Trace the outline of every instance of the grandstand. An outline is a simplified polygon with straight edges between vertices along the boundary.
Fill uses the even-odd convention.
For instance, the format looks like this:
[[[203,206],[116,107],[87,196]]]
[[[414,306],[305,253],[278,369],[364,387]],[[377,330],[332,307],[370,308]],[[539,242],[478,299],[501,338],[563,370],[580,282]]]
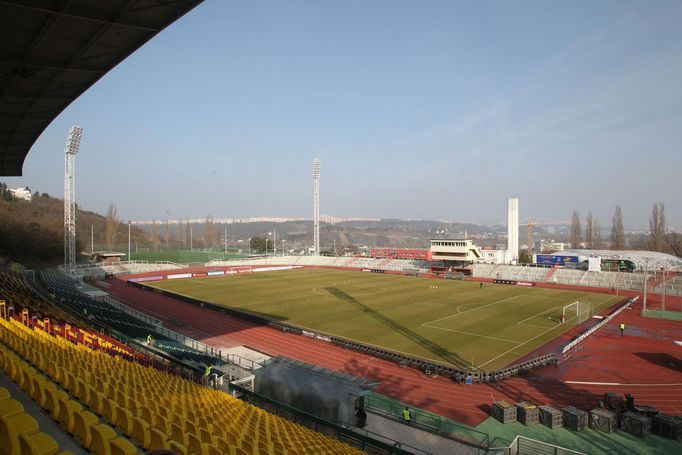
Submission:
[[[169,449],[179,454],[321,453],[356,453],[360,451],[328,437],[343,438],[358,447],[372,447],[376,453],[404,453],[399,449],[392,450],[393,443],[378,441],[319,419],[315,419],[313,427],[329,435],[325,436],[303,426],[308,420],[299,417],[298,425],[243,402],[220,390],[229,388],[213,380],[213,388],[200,385],[191,378],[198,378],[207,363],[219,366],[229,359],[213,348],[199,351],[191,347],[207,346],[184,337],[181,342],[172,339],[174,332],[154,325],[159,322],[149,317],[136,317],[121,304],[115,305],[88,297],[78,289],[78,283],[65,276],[43,271],[38,277],[36,291],[22,275],[0,270],[0,295],[4,298],[0,306],[0,368],[21,387],[81,446],[93,453],[130,454],[148,450]],[[58,446],[51,435],[38,432],[32,416],[15,419],[22,424],[17,430],[0,425],[0,441],[7,435],[6,453],[58,453]],[[229,384],[233,392],[256,399],[247,389]],[[153,346],[145,346],[143,340],[150,332],[155,333]],[[287,407],[287,415],[304,414],[291,407]],[[100,332],[89,329],[83,325],[100,326]],[[243,378],[230,376],[238,384],[243,384]],[[15,414],[3,411],[2,419]],[[186,369],[192,365],[201,365],[201,369]]]

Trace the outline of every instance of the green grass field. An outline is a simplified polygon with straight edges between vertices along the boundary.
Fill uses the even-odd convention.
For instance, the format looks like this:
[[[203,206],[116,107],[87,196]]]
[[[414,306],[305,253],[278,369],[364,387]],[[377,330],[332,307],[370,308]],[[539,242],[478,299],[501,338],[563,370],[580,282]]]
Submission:
[[[569,317],[564,325],[558,323],[562,307],[575,301],[591,304],[592,313],[596,313],[617,302],[617,296],[581,292],[531,288],[486,283],[481,290],[478,282],[422,279],[414,277],[322,269],[307,269],[252,274],[236,276],[200,278],[154,282],[152,286],[214,303],[269,315],[290,323],[461,367],[474,366],[487,372],[503,367],[574,326],[577,317]]]

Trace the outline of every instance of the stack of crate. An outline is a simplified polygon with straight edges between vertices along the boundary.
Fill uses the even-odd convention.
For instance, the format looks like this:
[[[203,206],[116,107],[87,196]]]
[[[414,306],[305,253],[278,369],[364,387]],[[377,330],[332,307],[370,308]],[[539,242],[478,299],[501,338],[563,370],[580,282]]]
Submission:
[[[550,405],[544,405],[539,407],[540,415],[540,422],[546,426],[551,429],[558,428],[563,426],[563,415],[562,411]]]
[[[517,420],[517,408],[511,405],[505,401],[503,400],[493,402],[492,409],[492,416],[497,420],[504,424],[518,421]]]
[[[585,430],[588,426],[588,413],[582,410],[576,408],[572,406],[569,406],[562,409],[563,413],[563,418],[564,426],[572,430],[577,431]]]
[[[678,417],[674,417],[661,413],[659,413],[653,417],[651,424],[651,432],[662,437],[675,440],[682,440],[682,419]]]
[[[589,412],[589,424],[590,428],[607,433],[613,433],[617,428],[617,414],[604,408],[595,408]]]
[[[648,418],[629,411],[628,411],[621,414],[619,428],[622,430],[639,437],[644,437],[650,432],[651,424],[651,420]]]
[[[534,425],[539,423],[539,411],[537,407],[526,402],[519,402],[514,404],[517,410],[517,421],[527,426],[530,425]]]

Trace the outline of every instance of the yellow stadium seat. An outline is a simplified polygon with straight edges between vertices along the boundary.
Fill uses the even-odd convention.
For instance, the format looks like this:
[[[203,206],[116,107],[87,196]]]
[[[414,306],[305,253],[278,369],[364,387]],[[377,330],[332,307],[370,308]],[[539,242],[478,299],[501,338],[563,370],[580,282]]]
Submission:
[[[156,422],[153,426],[158,429],[165,434],[170,435],[172,430],[171,428],[171,424],[170,423],[165,417],[158,415],[156,418]]]
[[[83,409],[81,405],[77,402],[69,399],[65,399],[65,400],[58,396],[58,409],[57,420],[59,421],[60,425],[64,427],[69,434],[73,434],[74,430],[74,413],[79,412]]]
[[[31,396],[36,403],[42,407],[44,402],[45,397],[43,391],[46,384],[46,380],[41,374],[36,374],[31,377],[32,384],[31,391]]]
[[[215,446],[209,445],[208,446],[208,450],[207,455],[229,455],[231,451],[225,451]]]
[[[50,414],[53,420],[59,421],[60,404],[59,406],[60,400],[67,401],[69,400],[69,396],[65,391],[58,389],[54,393],[54,406]]]
[[[94,413],[84,410],[73,413],[74,419],[74,429],[73,433],[74,437],[80,440],[83,446],[88,447],[91,442],[91,426],[97,425],[99,423],[99,419]]]
[[[36,433],[39,430],[37,422],[33,417],[25,413],[18,414],[0,418],[0,452],[3,452],[7,455],[21,455],[19,444],[19,435],[24,434]]]
[[[208,445],[202,442],[200,438],[196,435],[192,433],[187,433],[187,439],[188,443],[187,447],[190,453],[194,455],[208,455]]]
[[[150,428],[150,444],[149,451],[164,450],[169,450],[170,448],[169,441],[168,443],[169,438],[166,434],[160,431],[155,428]]]
[[[59,450],[59,446],[55,440],[50,436],[42,432],[39,432],[31,434],[24,434],[20,435],[19,439],[20,453],[23,455],[55,455]]]
[[[132,435],[132,422],[133,414],[127,409],[119,407],[116,412],[116,417],[115,426],[123,433],[127,435]]]
[[[186,445],[184,445],[174,440],[170,440],[169,444],[170,446],[170,450],[174,451],[177,455],[189,455]]]
[[[3,401],[0,407],[0,418],[4,418],[23,413],[24,409],[23,405],[18,401],[10,398],[3,400]]]
[[[90,452],[99,455],[109,455],[111,454],[109,442],[117,437],[117,434],[114,429],[107,425],[102,423],[91,427],[91,432],[92,436],[90,445],[88,448]]]
[[[8,399],[11,397],[9,392],[6,388],[2,387],[0,387],[0,401],[7,399]]]
[[[132,437],[137,440],[142,447],[149,450],[150,446],[150,426],[148,422],[142,419],[137,417],[132,417]]]
[[[129,441],[122,437],[112,440],[109,442],[110,446],[110,451],[111,455],[136,455],[138,452],[135,446]]]
[[[108,399],[103,402],[103,411],[102,415],[110,422],[108,423],[114,424],[116,420],[117,412],[119,407],[116,401]]]
[[[187,435],[181,427],[177,423],[173,422],[171,425],[171,433],[170,435],[172,440],[178,442],[184,446],[188,445]]]

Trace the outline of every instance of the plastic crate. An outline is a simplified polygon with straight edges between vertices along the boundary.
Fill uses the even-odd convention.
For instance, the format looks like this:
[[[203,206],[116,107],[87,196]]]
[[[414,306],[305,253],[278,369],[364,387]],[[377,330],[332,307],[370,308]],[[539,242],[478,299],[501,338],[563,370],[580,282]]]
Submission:
[[[595,408],[589,412],[589,427],[596,430],[607,433],[613,433],[617,428],[617,414],[606,409],[600,408]]]
[[[563,426],[563,415],[562,411],[550,405],[544,405],[539,407],[540,415],[540,423],[541,423],[551,429],[558,428]]]
[[[662,437],[675,440],[682,440],[682,419],[666,415],[661,413],[660,413],[653,417],[651,424],[651,432]]]
[[[524,402],[519,402],[515,404],[517,411],[517,421],[527,426],[530,425],[534,425],[539,423],[539,409],[534,405]]]
[[[619,428],[622,430],[639,437],[644,437],[650,433],[651,424],[651,420],[648,418],[629,411],[621,414],[620,417]]]
[[[588,426],[588,413],[584,411],[571,406],[562,409],[563,413],[563,423],[564,427],[568,428],[575,431],[580,431],[586,429]]]
[[[505,401],[495,401],[492,405],[492,416],[497,420],[504,424],[518,421],[517,420],[517,408],[511,405]]]

